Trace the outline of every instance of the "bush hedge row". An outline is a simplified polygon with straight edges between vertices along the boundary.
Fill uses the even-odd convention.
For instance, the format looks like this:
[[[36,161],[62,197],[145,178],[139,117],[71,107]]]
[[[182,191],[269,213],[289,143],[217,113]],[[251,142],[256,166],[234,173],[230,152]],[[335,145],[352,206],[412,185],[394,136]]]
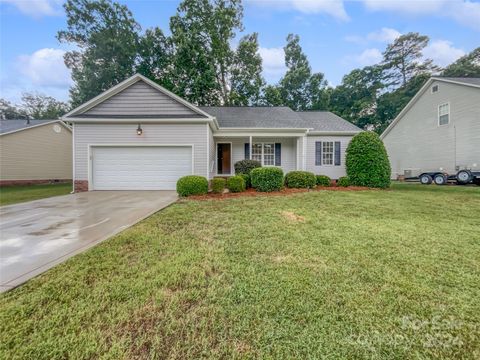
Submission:
[[[227,183],[227,187],[231,193],[241,192],[245,191],[246,187],[244,178],[241,176],[233,176],[228,178]]]
[[[246,159],[236,162],[234,165],[235,172],[237,175],[241,174],[245,174],[249,175],[250,173],[253,169],[261,167],[261,163],[259,161]]]
[[[226,184],[226,180],[223,178],[213,178],[211,181],[212,192],[218,194],[224,193],[222,192],[224,191]]]
[[[342,187],[346,187],[350,186],[351,183],[349,177],[347,176],[343,176],[345,177],[341,177],[337,180],[336,185]]]
[[[269,192],[281,190],[283,188],[284,180],[283,172],[281,168],[277,167],[262,167],[258,168],[254,168],[250,174],[252,187],[261,192]]]
[[[316,185],[316,177],[314,173],[305,171],[291,171],[285,175],[285,185],[289,188],[314,188]]]
[[[329,177],[325,175],[316,175],[316,185],[321,186],[331,186],[331,181],[330,177]]]
[[[188,175],[190,176],[185,176],[180,178],[177,182],[176,186],[176,190],[179,195],[183,197],[194,195],[200,195],[207,194],[208,190],[208,182],[205,177],[193,175]]]

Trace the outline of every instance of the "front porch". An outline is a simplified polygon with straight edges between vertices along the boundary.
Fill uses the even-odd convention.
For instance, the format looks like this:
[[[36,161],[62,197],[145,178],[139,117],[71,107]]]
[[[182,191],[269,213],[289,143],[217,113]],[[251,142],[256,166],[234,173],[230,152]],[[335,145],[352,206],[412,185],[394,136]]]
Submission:
[[[278,166],[286,173],[293,170],[302,170],[304,167],[304,136],[277,136],[279,135],[271,136],[262,135],[260,136],[235,136],[215,137],[215,152],[213,164],[212,176],[228,176],[235,175],[234,164],[240,160],[249,159],[260,161],[263,166]]]

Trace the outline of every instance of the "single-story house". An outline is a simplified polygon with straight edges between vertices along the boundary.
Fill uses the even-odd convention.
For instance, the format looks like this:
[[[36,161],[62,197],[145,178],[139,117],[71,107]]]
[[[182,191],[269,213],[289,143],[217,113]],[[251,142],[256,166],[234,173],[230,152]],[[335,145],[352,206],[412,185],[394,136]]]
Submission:
[[[61,119],[73,123],[74,175],[75,191],[98,190],[137,190],[155,189],[164,190],[175,189],[176,182],[181,176],[193,174],[209,178],[234,175],[234,163],[243,159],[256,159],[264,166],[279,166],[286,172],[293,170],[306,170],[336,178],[345,175],[345,150],[351,138],[362,130],[328,111],[296,112],[286,107],[198,107],[179,97],[143,76],[136,74],[68,113]]]
[[[461,169],[467,169],[476,170],[480,169],[480,78],[431,77],[381,135],[390,159],[392,171],[392,178],[418,176],[421,172],[440,171],[454,174]]]
[[[43,183],[54,181],[68,181],[72,179],[72,129],[61,120],[25,120],[0,120],[0,185],[28,184]]]

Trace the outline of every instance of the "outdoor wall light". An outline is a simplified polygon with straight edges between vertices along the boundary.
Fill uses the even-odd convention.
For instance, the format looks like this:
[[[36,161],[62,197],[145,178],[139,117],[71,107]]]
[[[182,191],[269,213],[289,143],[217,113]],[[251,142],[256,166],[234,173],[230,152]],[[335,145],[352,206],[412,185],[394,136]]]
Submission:
[[[141,123],[140,125],[139,123],[136,131],[138,136],[142,135],[143,131],[141,127]]]

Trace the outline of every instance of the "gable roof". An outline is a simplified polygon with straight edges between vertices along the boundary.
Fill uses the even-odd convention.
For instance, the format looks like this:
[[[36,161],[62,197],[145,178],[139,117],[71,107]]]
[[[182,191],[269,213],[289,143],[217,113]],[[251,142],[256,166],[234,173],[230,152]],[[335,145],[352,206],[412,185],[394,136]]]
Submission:
[[[451,77],[435,77],[430,78],[407,104],[390,124],[379,137],[382,139],[385,137],[405,114],[417,101],[423,94],[431,85],[435,81],[450,83],[477,88],[480,88],[480,78],[473,78]]]
[[[4,135],[20,131],[53,123],[58,122],[70,131],[72,129],[63,122],[64,121],[58,120],[40,120],[10,119],[2,119],[0,122],[0,135]]]
[[[202,110],[216,117],[220,128],[230,129],[239,128],[246,129],[250,128],[257,129],[301,129],[319,132],[360,132],[362,130],[340,117],[328,111],[316,111],[296,112],[287,107],[214,107],[201,107]]]
[[[210,115],[204,112],[199,108],[162,87],[156,83],[140,74],[134,75],[64,115],[62,119],[73,121],[84,119],[98,118],[105,119],[153,119],[196,118],[211,119]],[[168,109],[166,113],[159,113],[160,105],[170,105],[161,109]],[[180,106],[181,112],[172,108],[174,104]],[[141,91],[137,94],[134,93],[133,90]]]

